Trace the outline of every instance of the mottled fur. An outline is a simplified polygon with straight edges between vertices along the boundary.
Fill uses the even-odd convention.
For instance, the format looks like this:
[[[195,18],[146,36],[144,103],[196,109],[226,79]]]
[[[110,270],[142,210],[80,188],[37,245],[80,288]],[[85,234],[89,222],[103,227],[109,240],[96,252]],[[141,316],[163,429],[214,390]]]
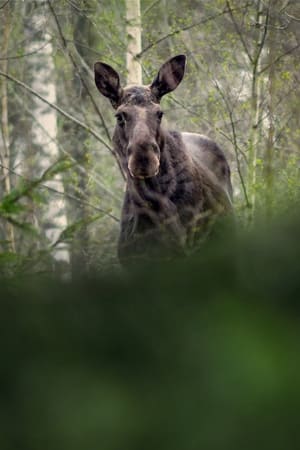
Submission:
[[[121,220],[121,230],[119,242],[119,257],[122,262],[144,258],[159,258],[163,255],[167,257],[183,254],[208,232],[215,218],[231,210],[231,195],[230,170],[224,155],[220,148],[206,136],[190,133],[182,133],[165,130],[160,123],[162,113],[159,105],[160,97],[176,88],[184,75],[185,57],[181,55],[168,61],[163,65],[151,86],[133,86],[121,89],[118,74],[109,66],[97,62],[95,66],[95,79],[100,92],[109,97],[117,113],[118,122],[113,137],[114,148],[127,175],[127,182]]]

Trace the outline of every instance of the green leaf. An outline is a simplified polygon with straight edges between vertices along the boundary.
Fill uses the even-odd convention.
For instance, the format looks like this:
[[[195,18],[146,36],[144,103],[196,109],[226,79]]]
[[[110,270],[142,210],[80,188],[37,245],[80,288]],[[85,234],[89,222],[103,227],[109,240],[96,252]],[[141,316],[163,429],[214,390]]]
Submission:
[[[58,174],[64,172],[68,170],[76,165],[69,157],[64,157],[57,161],[51,166],[45,170],[40,179],[41,183],[43,181],[49,180],[53,178]]]
[[[75,233],[79,231],[84,227],[101,218],[106,214],[102,213],[101,213],[96,215],[89,217],[85,219],[78,220],[77,222],[73,223],[65,228],[60,234],[57,240],[53,245],[53,247],[62,242],[70,241],[74,237]]]

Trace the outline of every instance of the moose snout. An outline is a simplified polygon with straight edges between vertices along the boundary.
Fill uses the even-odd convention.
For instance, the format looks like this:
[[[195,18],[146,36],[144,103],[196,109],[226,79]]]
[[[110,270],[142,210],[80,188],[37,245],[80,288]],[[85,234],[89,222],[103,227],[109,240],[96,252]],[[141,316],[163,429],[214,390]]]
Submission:
[[[155,143],[147,143],[149,144],[137,147],[132,146],[128,146],[128,168],[130,175],[134,178],[140,178],[140,179],[153,177],[157,175],[159,171],[160,159],[160,151],[158,145]]]

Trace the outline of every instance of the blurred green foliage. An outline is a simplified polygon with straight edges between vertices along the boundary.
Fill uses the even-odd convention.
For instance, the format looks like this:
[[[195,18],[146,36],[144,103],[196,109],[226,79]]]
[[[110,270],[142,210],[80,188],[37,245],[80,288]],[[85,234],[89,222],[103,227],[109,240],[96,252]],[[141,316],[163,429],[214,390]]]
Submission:
[[[299,178],[299,23],[299,2],[264,2],[264,16],[270,19],[258,75],[262,83],[256,166],[256,203],[254,229],[240,236],[219,235],[213,242],[208,242],[189,260],[143,266],[128,274],[120,270],[115,255],[124,183],[112,155],[85,130],[57,113],[57,154],[48,159],[49,134],[39,126],[40,110],[34,98],[15,84],[8,82],[8,118],[11,158],[9,165],[11,188],[7,193],[2,186],[5,178],[1,167],[0,218],[0,450],[121,450],[293,450],[299,448],[300,385],[299,268],[300,253]],[[162,103],[169,127],[204,133],[216,140],[225,149],[232,171],[238,229],[246,225],[248,214],[241,182],[247,176],[253,120],[253,67],[246,50],[253,56],[257,51],[259,28],[255,20],[260,2],[250,1],[141,1],[144,52],[141,59],[145,84],[151,82],[161,64],[172,55],[184,53],[189,57],[185,81]],[[54,64],[38,92],[44,96],[54,82],[58,106],[109,140],[115,121],[109,103],[97,93],[91,70],[96,59],[116,67],[124,84],[126,77],[125,2],[86,0],[45,2],[28,0],[24,2],[10,1],[0,12],[0,29],[3,35],[8,23],[10,28],[7,52],[9,74],[31,87],[35,85],[45,64]],[[51,201],[63,199],[66,203],[67,222],[53,242],[45,235],[50,223],[44,217]],[[56,261],[52,253],[61,242],[69,245],[70,262]],[[48,5],[52,5],[76,67],[71,62]],[[47,187],[47,182],[59,175],[64,185],[61,193]],[[12,225],[15,232],[15,249],[7,229]],[[234,21],[225,10],[229,3],[234,10]],[[44,143],[36,140],[37,129],[44,133]],[[103,119],[90,101],[94,98]],[[5,52],[1,43],[1,60],[5,61]],[[48,40],[52,51],[44,52]]]
[[[0,97],[7,108],[7,130],[10,158],[0,170],[0,273],[59,272],[65,277],[93,267],[104,273],[117,265],[116,249],[124,184],[118,165],[106,146],[87,130],[93,129],[106,142],[110,142],[115,123],[114,111],[106,98],[100,95],[94,83],[93,64],[98,60],[112,65],[120,75],[122,85],[126,84],[126,1],[77,0],[48,2],[29,0],[11,1],[2,6],[0,17],[0,33],[3,38],[0,47],[0,70],[14,77],[15,81],[1,76],[0,87],[9,94]],[[172,129],[203,133],[217,142],[225,152],[231,167],[235,209],[241,226],[246,227],[266,216],[287,215],[290,203],[299,199],[300,186],[299,161],[300,129],[299,124],[299,106],[300,30],[298,20],[300,16],[299,1],[293,0],[284,3],[273,0],[267,2],[210,0],[141,0],[142,46],[141,62],[144,83],[150,83],[163,62],[177,54],[186,54],[188,61],[185,77],[178,89],[161,101],[165,113],[164,124]],[[44,97],[51,92],[56,95],[50,101],[58,106],[66,115],[45,105],[16,81],[21,82]],[[68,237],[63,244],[70,260],[58,261],[55,243],[60,238]],[[57,132],[51,133],[41,119],[52,111],[52,121],[57,124]],[[59,189],[46,189],[42,175],[61,182]],[[52,217],[48,217],[49,207],[56,204],[57,208]],[[6,171],[9,172],[10,188],[5,187]],[[53,227],[57,229],[56,238],[48,238]],[[6,121],[3,107],[0,112],[2,123]],[[59,164],[67,154],[68,165]],[[63,216],[65,224],[60,227],[58,222]],[[254,166],[255,178],[249,176]],[[4,144],[0,137],[0,154]],[[78,125],[78,120],[84,124],[84,128]]]
[[[104,449],[223,450],[278,450],[299,448],[300,360],[299,294],[300,290],[299,267],[300,250],[299,231],[300,219],[296,218],[278,221],[246,236],[237,236],[210,243],[189,261],[148,265],[129,273],[121,272],[101,278],[94,276],[67,281],[32,277],[2,280],[0,290],[1,303],[0,432],[0,450],[66,450]]]

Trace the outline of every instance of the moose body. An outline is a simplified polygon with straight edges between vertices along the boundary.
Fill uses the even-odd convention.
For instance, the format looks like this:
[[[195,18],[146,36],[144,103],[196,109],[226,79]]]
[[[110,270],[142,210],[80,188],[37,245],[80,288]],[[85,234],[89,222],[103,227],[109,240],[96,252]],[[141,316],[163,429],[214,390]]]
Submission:
[[[222,151],[215,142],[200,134],[166,130],[161,124],[163,113],[160,106],[162,96],[174,90],[183,78],[186,60],[183,54],[169,60],[162,66],[152,84],[148,86],[135,86],[121,87],[119,76],[110,66],[100,62],[95,63],[95,82],[100,92],[109,98],[116,111],[117,124],[113,136],[113,145],[127,178],[126,189],[122,211],[119,245],[119,259],[124,263],[141,258],[158,258],[164,255],[168,257],[183,254],[208,232],[215,218],[231,210],[231,201],[232,191],[229,166]]]

